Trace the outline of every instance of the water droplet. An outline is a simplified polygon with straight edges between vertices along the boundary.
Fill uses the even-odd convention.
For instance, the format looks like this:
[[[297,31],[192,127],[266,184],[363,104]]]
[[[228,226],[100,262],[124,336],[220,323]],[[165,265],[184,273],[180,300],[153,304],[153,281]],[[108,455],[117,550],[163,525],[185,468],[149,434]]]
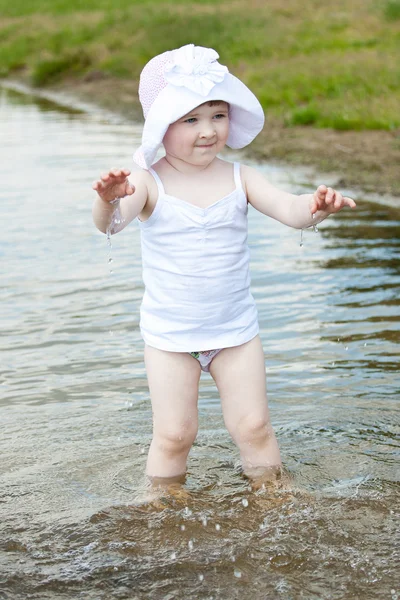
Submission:
[[[108,264],[110,265],[113,261],[111,254],[112,250],[111,235],[112,228],[112,224],[110,224],[106,231],[106,236],[108,248],[109,250],[108,255]],[[111,274],[114,273],[113,272],[111,268],[109,270],[110,275]]]
[[[217,525],[216,523],[215,528],[217,531],[220,531],[221,527],[218,523]]]
[[[172,552],[170,556],[171,560],[176,560],[176,553],[174,552]]]
[[[332,362],[331,365],[333,367],[335,367],[335,362]]]
[[[194,545],[192,540],[189,540],[188,542],[188,546],[189,550],[193,550],[193,547]]]
[[[364,347],[368,346],[367,345],[366,341],[364,344]]]
[[[114,569],[114,571],[118,571],[118,567],[115,566]]]
[[[185,516],[190,516],[192,515],[192,511],[187,507],[186,506],[184,510]]]
[[[242,572],[237,568],[235,568],[234,571],[234,576],[237,578],[241,578],[242,576]]]
[[[198,576],[199,581],[202,582],[204,579],[204,575],[200,573]]]
[[[244,507],[248,507],[249,504],[247,499],[245,498],[242,499],[242,504]]]
[[[303,237],[304,233],[303,229],[301,229],[300,242],[300,247],[303,247]]]
[[[233,554],[231,557],[231,561],[234,562],[236,561],[236,558]]]
[[[205,528],[206,527],[208,522],[206,517],[203,517],[202,520],[202,524]]]
[[[286,567],[291,564],[292,560],[291,556],[282,554],[278,554],[275,556],[271,557],[270,561],[272,566],[276,568],[279,568]]]
[[[347,345],[345,348],[345,351],[349,351],[347,350],[349,349]]]
[[[183,523],[180,527],[181,531],[184,531],[185,530],[185,526]]]
[[[317,225],[313,225],[313,231],[316,233],[320,232],[319,231]]]
[[[141,454],[144,454],[145,453],[145,449],[143,448],[141,448],[140,451]]]

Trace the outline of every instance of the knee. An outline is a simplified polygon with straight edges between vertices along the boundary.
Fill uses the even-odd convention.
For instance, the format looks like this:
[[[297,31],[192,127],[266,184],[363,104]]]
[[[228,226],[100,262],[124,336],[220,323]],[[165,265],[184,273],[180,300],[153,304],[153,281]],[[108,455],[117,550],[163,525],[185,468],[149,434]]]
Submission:
[[[183,422],[183,423],[155,428],[154,433],[154,440],[161,451],[165,454],[171,456],[188,453],[197,435],[198,423],[188,422]]]
[[[270,422],[268,418],[262,415],[248,414],[237,423],[234,425],[228,428],[235,442],[239,445],[258,445],[267,443],[274,435],[274,433]]]

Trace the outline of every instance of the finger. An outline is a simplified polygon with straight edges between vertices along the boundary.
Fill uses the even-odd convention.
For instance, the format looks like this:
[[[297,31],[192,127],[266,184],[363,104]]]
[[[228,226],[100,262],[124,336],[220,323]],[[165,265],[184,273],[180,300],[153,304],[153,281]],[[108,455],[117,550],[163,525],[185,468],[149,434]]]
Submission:
[[[318,187],[316,191],[313,195],[313,203],[312,201],[313,208],[311,211],[312,215],[313,214],[322,208],[325,202],[325,197],[327,190],[326,186],[322,185]]]
[[[324,200],[328,189],[325,185],[321,185],[317,188],[316,195],[317,195],[319,199]]]
[[[127,180],[126,189],[125,191],[127,195],[132,195],[135,191],[135,186],[128,181]]]
[[[310,206],[310,211],[312,215],[316,213],[317,212],[319,208],[319,204],[318,199],[316,194],[314,194],[313,199]]]
[[[110,174],[111,175],[116,177],[120,177],[121,175],[121,170],[116,168],[112,168],[114,169],[111,169]]]
[[[342,194],[339,192],[335,192],[335,195],[333,205],[334,209],[338,210],[343,207],[344,203]]]
[[[108,182],[110,178],[110,173],[103,173],[101,176],[101,181],[106,182]]]
[[[328,187],[325,199],[326,204],[329,205],[333,203],[335,199],[335,190],[332,189],[334,188]]]
[[[106,184],[101,180],[96,180],[93,184],[92,186],[96,191],[100,191],[104,189],[106,186]]]
[[[352,198],[346,197],[343,198],[344,204],[344,205],[348,206],[353,209],[357,206],[355,201]]]

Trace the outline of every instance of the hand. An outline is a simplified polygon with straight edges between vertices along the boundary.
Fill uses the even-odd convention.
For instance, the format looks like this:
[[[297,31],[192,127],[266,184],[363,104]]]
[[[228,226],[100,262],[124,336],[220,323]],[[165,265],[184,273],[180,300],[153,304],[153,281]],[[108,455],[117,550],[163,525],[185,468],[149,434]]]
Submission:
[[[331,188],[324,185],[320,185],[314,194],[310,206],[311,214],[315,214],[318,210],[330,213],[335,213],[341,210],[344,206],[348,206],[353,209],[356,208],[356,204],[354,200],[348,197],[344,197],[341,193]]]
[[[103,201],[107,202],[111,202],[117,198],[121,198],[127,195],[132,195],[135,191],[135,187],[129,182],[127,178],[130,174],[130,171],[126,169],[119,169],[113,168],[108,173],[104,173],[101,178],[93,183],[92,187],[98,194]]]

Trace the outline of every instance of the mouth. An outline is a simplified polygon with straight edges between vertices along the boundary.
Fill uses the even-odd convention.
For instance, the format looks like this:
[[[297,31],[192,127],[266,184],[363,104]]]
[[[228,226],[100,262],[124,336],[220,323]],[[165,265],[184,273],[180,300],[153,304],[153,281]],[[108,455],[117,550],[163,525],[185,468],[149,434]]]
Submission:
[[[216,142],[208,144],[197,145],[198,148],[209,148],[215,145]]]

